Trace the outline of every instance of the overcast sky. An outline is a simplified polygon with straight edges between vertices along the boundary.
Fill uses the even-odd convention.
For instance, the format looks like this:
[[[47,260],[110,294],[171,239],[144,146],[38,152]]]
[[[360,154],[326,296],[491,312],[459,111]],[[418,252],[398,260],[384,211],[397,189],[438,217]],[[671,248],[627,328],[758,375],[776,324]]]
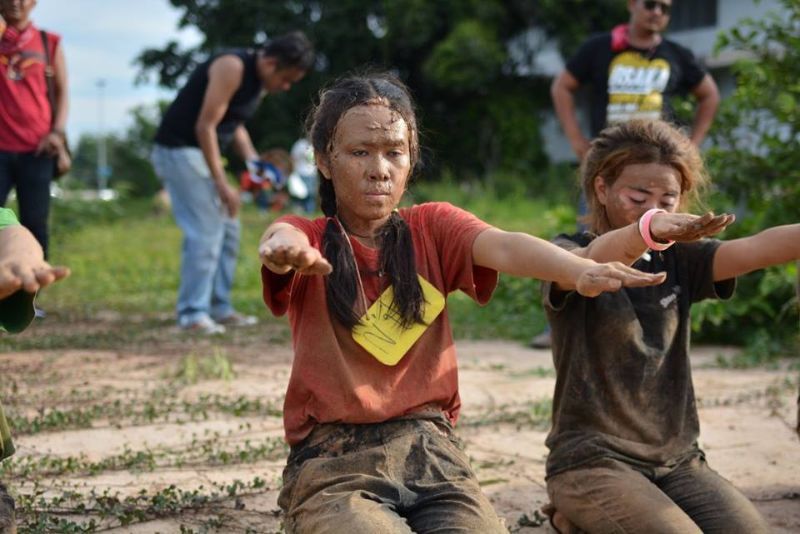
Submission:
[[[177,31],[179,13],[165,0],[39,0],[32,14],[33,21],[41,28],[62,34],[69,78],[70,94],[70,110],[67,127],[73,145],[82,133],[96,133],[99,129],[99,91],[97,83],[99,79],[105,80],[103,103],[105,131],[123,132],[129,123],[127,111],[138,104],[155,102],[159,99],[169,99],[173,93],[156,87],[153,82],[146,85],[134,86],[137,69],[131,62],[146,47],[161,47],[171,39],[176,39],[184,46],[196,44],[201,38],[198,32],[191,29]]]

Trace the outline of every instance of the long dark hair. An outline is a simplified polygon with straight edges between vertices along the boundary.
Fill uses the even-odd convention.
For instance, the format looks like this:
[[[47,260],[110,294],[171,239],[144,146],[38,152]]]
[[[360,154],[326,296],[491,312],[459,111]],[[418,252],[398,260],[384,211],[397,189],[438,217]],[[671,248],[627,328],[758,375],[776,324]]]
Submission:
[[[350,109],[357,106],[375,104],[385,105],[403,118],[409,129],[409,151],[412,175],[419,160],[418,128],[413,103],[407,87],[397,78],[389,74],[373,74],[343,78],[321,92],[319,102],[308,117],[306,128],[315,153],[326,156],[331,153],[335,129],[343,115]],[[355,307],[359,289],[355,260],[340,226],[333,218],[337,215],[336,192],[331,177],[323,177],[319,184],[319,196],[323,213],[329,218],[323,237],[323,253],[334,269],[328,277],[326,291],[328,308],[332,316],[351,329],[361,321]],[[422,321],[423,294],[417,276],[413,243],[410,228],[395,210],[378,233],[381,270],[387,277],[394,290],[393,307],[404,327]]]

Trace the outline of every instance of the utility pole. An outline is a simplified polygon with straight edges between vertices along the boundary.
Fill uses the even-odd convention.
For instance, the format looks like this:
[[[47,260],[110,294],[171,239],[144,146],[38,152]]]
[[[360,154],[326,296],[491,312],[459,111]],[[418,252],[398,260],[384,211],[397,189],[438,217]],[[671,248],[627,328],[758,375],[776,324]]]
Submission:
[[[110,173],[110,169],[108,165],[106,141],[104,126],[104,90],[106,82],[103,78],[97,80],[96,85],[98,89],[98,124],[97,147],[97,167],[96,167],[98,191],[101,193],[107,189]]]

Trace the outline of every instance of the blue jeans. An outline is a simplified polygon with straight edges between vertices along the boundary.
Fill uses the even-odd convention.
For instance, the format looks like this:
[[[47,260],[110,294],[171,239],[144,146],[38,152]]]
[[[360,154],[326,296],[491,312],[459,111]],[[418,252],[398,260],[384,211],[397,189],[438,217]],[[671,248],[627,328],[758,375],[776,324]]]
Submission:
[[[48,249],[48,219],[50,207],[50,186],[53,173],[53,160],[52,156],[38,155],[32,152],[22,153],[0,151],[0,206],[4,206],[12,187],[16,189],[19,208],[19,219],[21,224],[30,230],[42,247],[46,256]]]
[[[169,194],[173,212],[176,222],[183,232],[180,283],[176,310],[179,324],[187,326],[205,317],[220,319],[231,315],[233,311],[230,298],[240,241],[240,224],[238,219],[230,217],[221,201],[210,173],[200,149],[192,147],[171,148],[155,144],[151,157],[156,174],[162,179]]]

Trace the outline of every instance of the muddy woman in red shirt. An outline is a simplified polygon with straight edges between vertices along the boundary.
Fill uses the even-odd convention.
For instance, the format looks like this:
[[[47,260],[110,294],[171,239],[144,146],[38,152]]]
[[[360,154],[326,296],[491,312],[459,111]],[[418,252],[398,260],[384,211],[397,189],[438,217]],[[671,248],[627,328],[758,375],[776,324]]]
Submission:
[[[435,532],[443,529],[485,533],[506,532],[481,488],[453,431],[460,409],[456,357],[445,304],[447,294],[460,289],[480,303],[487,303],[497,283],[498,272],[555,281],[588,296],[630,285],[652,285],[663,281],[662,274],[645,274],[619,263],[599,264],[576,256],[534,236],[501,231],[451,204],[440,202],[397,208],[419,158],[418,128],[411,98],[404,84],[388,74],[342,79],[321,93],[320,102],[309,118],[308,130],[321,176],[319,196],[325,217],[313,220],[291,215],[280,218],[267,229],[260,243],[265,302],[276,315],[289,314],[295,354],[284,405],[284,430],[291,449],[278,502],[286,514],[286,532]]]

